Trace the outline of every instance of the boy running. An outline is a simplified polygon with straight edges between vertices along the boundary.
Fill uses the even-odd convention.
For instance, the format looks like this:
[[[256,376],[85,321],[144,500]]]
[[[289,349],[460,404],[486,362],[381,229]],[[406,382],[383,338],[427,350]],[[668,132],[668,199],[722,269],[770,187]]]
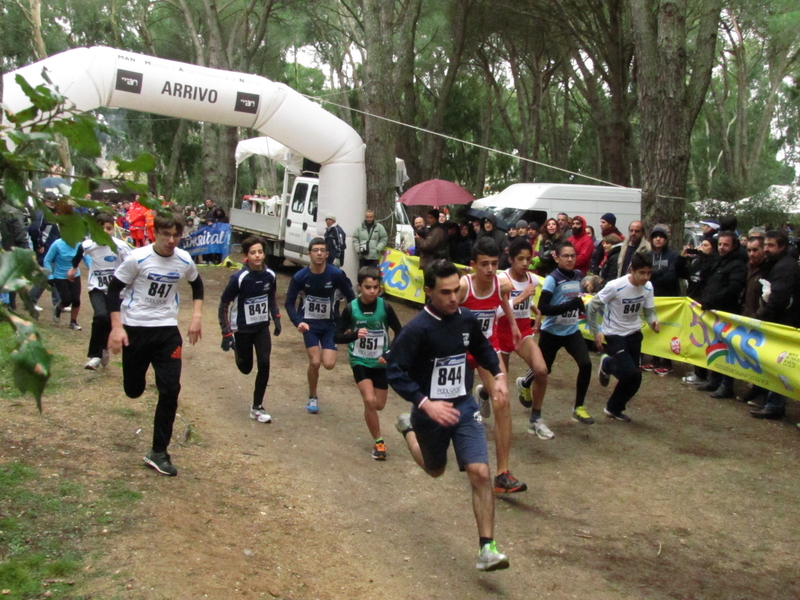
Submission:
[[[334,310],[337,291],[350,302],[356,298],[351,283],[343,271],[331,264],[327,264],[327,248],[324,238],[316,237],[309,242],[310,265],[302,269],[293,276],[288,289],[285,302],[286,310],[292,322],[303,335],[309,362],[307,372],[309,395],[306,409],[309,414],[319,413],[319,403],[317,392],[320,364],[330,371],[336,366],[337,350],[334,339],[336,326]],[[298,309],[297,304],[298,296],[303,293],[302,306]]]
[[[629,274],[611,281],[592,299],[587,308],[587,321],[598,351],[605,352],[601,357],[598,377],[600,384],[605,387],[609,384],[611,374],[619,380],[603,412],[610,418],[630,423],[631,418],[624,412],[628,401],[632,399],[640,387],[642,376],[639,366],[642,340],[642,317],[657,334],[660,330],[654,302],[654,292],[650,279],[652,272],[652,258],[648,255],[636,252],[632,258]],[[602,334],[599,329],[598,316],[603,313]]]
[[[572,415],[573,420],[586,424],[593,424],[594,420],[584,407],[585,396],[591,379],[591,362],[586,343],[578,327],[579,314],[583,309],[580,284],[582,276],[581,272],[574,269],[577,253],[570,242],[565,242],[556,247],[556,269],[546,277],[537,307],[545,317],[541,329],[539,346],[549,374],[557,353],[564,347],[576,362],[579,369],[576,385],[576,395],[574,409]]]
[[[259,237],[248,237],[241,243],[246,259],[244,268],[233,274],[221,297],[218,312],[219,321],[223,337],[221,346],[224,351],[234,350],[236,365],[241,373],[248,375],[253,369],[253,353],[255,348],[257,370],[250,417],[262,423],[270,423],[272,419],[262,406],[269,379],[270,369],[271,339],[269,329],[270,315],[274,322],[274,336],[279,336],[281,332],[280,314],[276,302],[276,277],[274,272],[265,266],[265,242]]]
[[[438,477],[445,473],[448,448],[452,439],[460,471],[466,471],[472,489],[473,509],[478,527],[479,541],[478,570],[487,571],[509,568],[508,557],[498,551],[494,539],[494,505],[485,433],[478,406],[471,393],[473,373],[467,366],[467,352],[497,380],[493,392],[499,400],[507,402],[508,391],[505,376],[501,370],[496,352],[483,333],[481,321],[470,311],[459,307],[460,282],[457,268],[447,260],[434,260],[427,268],[424,275],[425,291],[429,301],[421,312],[405,326],[394,342],[387,359],[387,378],[394,391],[413,405],[412,411],[398,416],[397,429],[403,434],[414,461],[432,477]]]
[[[367,266],[360,269],[357,276],[360,295],[346,306],[339,320],[335,339],[336,343],[349,343],[348,351],[351,368],[364,404],[364,415],[367,426],[374,441],[372,459],[379,460],[386,460],[386,447],[381,432],[378,412],[385,407],[388,389],[385,354],[389,347],[388,332],[390,327],[396,337],[400,332],[402,327],[393,307],[382,298],[378,297],[381,287],[381,273],[377,267]]]
[[[62,239],[58,239],[50,246],[43,260],[43,265],[50,273],[50,281],[53,287],[57,290],[60,301],[54,306],[53,319],[54,323],[59,324],[62,312],[71,312],[69,328],[73,330],[79,331],[83,328],[77,322],[81,304],[81,289],[80,272],[75,268],[72,278],[68,278],[68,274],[72,268],[72,261],[80,245],[70,246]]]
[[[177,476],[177,470],[172,464],[167,449],[171,439],[180,390],[182,340],[177,321],[179,302],[177,285],[180,278],[187,278],[192,289],[193,312],[188,332],[189,342],[194,344],[201,339],[201,325],[203,294],[203,284],[195,265],[188,253],[177,247],[183,232],[184,224],[182,216],[171,214],[155,219],[155,243],[135,249],[116,270],[108,286],[108,309],[111,321],[111,330],[108,343],[110,351],[115,354],[122,352],[124,391],[129,398],[138,398],[145,390],[147,369],[152,363],[159,395],[154,417],[153,444],[143,461],[162,475]],[[119,295],[125,290],[124,301]]]
[[[72,281],[79,276],[78,266],[84,255],[91,259],[88,283],[89,298],[94,312],[88,351],[88,361],[84,367],[88,370],[96,370],[101,366],[108,366],[109,358],[107,347],[111,326],[106,297],[108,285],[116,270],[132,252],[130,246],[124,241],[114,237],[115,219],[107,213],[99,213],[96,218],[97,222],[111,238],[115,246],[116,252],[110,247],[98,244],[90,239],[83,241],[72,260],[72,267],[67,274],[67,280]]]
[[[521,335],[509,303],[509,296],[514,287],[507,278],[500,279],[496,274],[500,253],[500,249],[494,240],[486,236],[479,239],[473,247],[471,265],[476,273],[461,277],[459,295],[459,303],[473,312],[481,324],[482,331],[496,352],[500,351],[495,320],[502,311],[508,321],[511,334],[511,344],[517,348],[521,340]],[[485,418],[489,418],[493,405],[495,412],[495,440],[498,475],[494,478],[494,493],[509,493],[526,491],[527,485],[514,477],[509,470],[509,460],[512,428],[510,409],[507,396],[501,399],[494,393],[495,382],[490,373],[469,356],[467,365],[471,369],[478,368],[478,372],[483,384],[476,388],[481,404],[481,415]]]
[[[501,281],[508,280],[513,287],[510,293],[510,304],[522,338],[521,344],[515,347],[510,326],[507,320],[503,319],[500,309],[498,309],[498,341],[505,372],[508,373],[509,361],[511,352],[516,352],[529,368],[532,377],[532,389],[530,380],[525,388],[525,378],[521,377],[516,380],[520,391],[520,400],[526,408],[532,408],[528,432],[544,440],[552,439],[554,435],[541,417],[542,405],[547,386],[547,367],[537,344],[534,339],[534,335],[539,329],[541,314],[537,307],[532,304],[532,299],[539,284],[539,277],[528,271],[532,256],[532,245],[526,237],[517,237],[509,246],[508,251],[511,267],[500,274]],[[535,324],[531,325],[531,309],[535,314]]]

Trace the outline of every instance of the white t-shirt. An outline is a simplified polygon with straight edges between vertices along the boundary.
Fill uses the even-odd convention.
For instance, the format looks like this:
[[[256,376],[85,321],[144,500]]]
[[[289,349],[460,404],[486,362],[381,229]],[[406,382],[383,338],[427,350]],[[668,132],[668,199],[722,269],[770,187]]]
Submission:
[[[602,330],[605,335],[614,335],[625,336],[639,331],[642,327],[642,320],[645,308],[654,309],[654,294],[652,285],[649,281],[643,286],[634,286],[629,279],[629,275],[619,278],[611,281],[599,292],[598,297],[605,306],[603,318]]]
[[[132,249],[125,241],[111,237],[117,248],[116,254],[107,246],[98,244],[90,239],[82,242],[84,256],[88,256],[91,260],[88,283],[88,291],[96,290],[107,291],[109,282],[116,270],[130,254]]]
[[[115,276],[126,285],[121,311],[123,325],[149,327],[176,326],[179,301],[177,286],[181,276],[192,282],[198,277],[197,269],[189,254],[184,250],[176,248],[172,256],[164,257],[157,254],[152,244],[144,247],[134,249],[126,260],[116,269]]]

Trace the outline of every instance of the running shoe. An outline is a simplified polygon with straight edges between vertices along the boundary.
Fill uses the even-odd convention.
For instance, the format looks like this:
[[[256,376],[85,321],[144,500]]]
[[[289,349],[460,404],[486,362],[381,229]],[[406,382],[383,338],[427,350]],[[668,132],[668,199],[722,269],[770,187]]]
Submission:
[[[66,307],[63,310],[63,312],[70,312],[72,311],[72,307],[71,305]]]
[[[374,444],[372,451],[372,458],[375,460],[386,460],[387,455],[385,443],[379,442]]]
[[[35,312],[42,312],[44,309],[40,306],[38,304],[34,305]]]
[[[250,418],[256,420],[261,423],[271,423],[272,420],[270,415],[266,412],[262,406],[255,408],[251,408],[250,413]]]
[[[317,414],[319,411],[319,403],[318,398],[314,397],[309,397],[306,408],[307,412],[311,414]]]
[[[527,429],[528,433],[533,435],[537,435],[540,439],[545,440],[553,439],[555,437],[553,432],[549,429],[541,418],[534,421],[530,422]]]
[[[108,350],[104,349],[102,352],[101,360],[101,364],[103,367],[107,367],[110,362],[110,354]]]
[[[695,373],[691,373],[682,377],[682,383],[689,385],[698,385],[706,383],[706,379],[700,377]]]
[[[642,370],[647,372],[651,372],[655,370],[655,366],[651,363],[647,363],[647,364],[640,365]]]
[[[156,453],[151,450],[149,450],[143,460],[147,465],[163,475],[170,476],[176,476],[178,473],[177,469],[172,465],[169,454],[165,452]]]
[[[476,388],[476,393],[479,399],[480,411],[481,417],[485,419],[491,417],[491,400],[488,394],[484,390],[484,386],[479,384]]]
[[[598,371],[598,380],[601,386],[607,387],[610,381],[610,375],[604,371],[603,368],[604,360],[609,356],[606,354],[601,354],[600,361]]]
[[[93,357],[89,359],[84,368],[87,370],[91,370],[96,371],[101,367],[101,359],[97,357]]]
[[[410,419],[410,413],[403,413],[397,416],[395,425],[396,429],[404,436],[410,431],[412,431],[412,427]]]
[[[81,331],[82,327],[75,321],[71,321],[70,320],[69,329],[77,331]]]
[[[608,417],[614,420],[620,420],[626,422],[631,422],[632,420],[628,415],[623,412],[615,413],[610,411],[606,408],[604,408],[604,414]]]
[[[572,414],[572,418],[574,421],[583,423],[589,425],[594,424],[594,420],[583,405],[574,409]]]
[[[478,556],[477,569],[483,571],[493,571],[509,568],[509,562],[508,557],[497,550],[496,543],[494,540],[486,544],[481,548]]]
[[[516,383],[519,393],[518,397],[519,401],[524,407],[528,409],[532,407],[532,388],[527,386],[527,388],[522,385],[524,381],[525,377],[519,377],[516,379]]]
[[[654,369],[655,373],[660,376],[664,376],[671,372],[673,368],[669,367],[658,367]]]
[[[512,493],[527,491],[527,485],[524,483],[516,479],[509,471],[506,471],[496,476],[494,482],[494,493]]]

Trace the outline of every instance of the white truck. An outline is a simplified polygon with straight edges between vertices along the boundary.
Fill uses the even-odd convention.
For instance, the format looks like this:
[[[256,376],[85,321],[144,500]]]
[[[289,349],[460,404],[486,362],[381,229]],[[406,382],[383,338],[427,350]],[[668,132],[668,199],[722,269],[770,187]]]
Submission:
[[[641,190],[634,188],[570,184],[530,183],[518,183],[510,186],[498,194],[477,200],[472,205],[472,209],[490,212],[512,227],[519,220],[536,221],[541,227],[548,218],[556,218],[558,213],[565,213],[571,217],[579,215],[585,218],[588,225],[594,226],[596,235],[600,236],[599,221],[601,216],[606,213],[612,213],[616,216],[618,228],[625,232],[629,222],[641,219]]]
[[[296,176],[294,180],[291,192],[286,191],[288,184],[284,182],[284,193],[270,197],[254,195],[245,195],[240,205],[230,210],[231,229],[243,235],[256,233],[267,241],[268,264],[272,268],[280,265],[287,259],[296,264],[309,265],[308,244],[313,237],[324,236],[324,231],[317,231],[317,217],[319,181],[316,177]],[[403,204],[396,203],[393,217],[397,234],[395,240],[396,247],[404,249],[414,244],[413,230]],[[354,252],[351,241],[352,231],[347,231],[347,253]],[[388,230],[390,223],[386,216],[376,215]]]

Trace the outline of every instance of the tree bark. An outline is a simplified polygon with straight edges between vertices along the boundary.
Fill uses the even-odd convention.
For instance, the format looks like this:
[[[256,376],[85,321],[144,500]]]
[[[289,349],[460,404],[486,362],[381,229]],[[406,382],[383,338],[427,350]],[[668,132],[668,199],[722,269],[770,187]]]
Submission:
[[[692,61],[692,71],[687,85],[687,0],[627,0],[631,11],[638,67],[637,78],[640,112],[642,181],[642,216],[647,228],[658,222],[669,224],[678,240],[683,229],[691,131],[707,91],[714,62],[714,55],[721,4],[721,0],[705,0],[699,20]]]

